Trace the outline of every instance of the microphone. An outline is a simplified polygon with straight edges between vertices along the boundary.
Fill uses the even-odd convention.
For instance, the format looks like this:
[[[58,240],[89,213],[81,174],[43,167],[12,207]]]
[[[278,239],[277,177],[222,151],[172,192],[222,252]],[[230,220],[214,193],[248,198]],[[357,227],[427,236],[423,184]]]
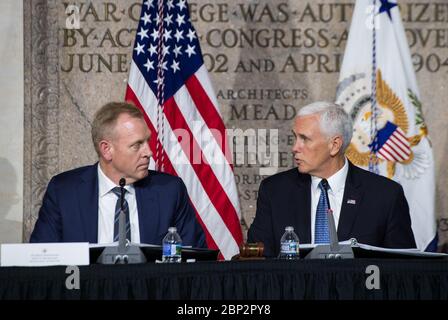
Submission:
[[[328,206],[328,210],[331,210],[331,208],[329,200],[328,193],[329,185],[327,180],[326,179],[322,179],[321,183],[324,188],[325,194],[325,198]]]
[[[325,199],[327,203],[328,208],[327,213],[328,224],[328,228],[330,240],[330,244],[317,245],[306,257],[306,259],[341,259],[354,258],[353,249],[352,251],[351,245],[339,245],[338,237],[332,210],[330,204],[328,193],[329,185],[327,179],[322,179],[321,183],[324,189],[324,193]]]
[[[124,186],[126,185],[126,181],[125,178],[122,177],[119,181],[120,191],[121,191],[120,206],[122,211],[124,211]]]
[[[123,251],[126,244],[126,217],[124,207],[124,201],[125,197],[124,195],[125,191],[124,187],[126,183],[126,179],[122,177],[119,181],[120,189],[121,193],[120,198],[120,204],[119,225],[118,244],[119,250]]]
[[[123,176],[119,181],[120,190],[121,192],[120,197],[121,195],[120,203],[121,211],[119,215],[119,225],[118,246],[106,247],[101,254],[97,260],[98,263],[105,264],[126,264],[143,263],[147,261],[145,256],[139,246],[130,244],[126,245],[126,219],[124,207],[124,203],[125,197],[124,197],[126,181]]]

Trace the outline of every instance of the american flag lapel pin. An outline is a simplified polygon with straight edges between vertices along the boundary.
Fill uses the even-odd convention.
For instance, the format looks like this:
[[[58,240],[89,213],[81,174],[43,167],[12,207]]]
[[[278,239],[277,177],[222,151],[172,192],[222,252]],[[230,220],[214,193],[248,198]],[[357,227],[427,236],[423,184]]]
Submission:
[[[356,204],[356,200],[352,199],[348,199],[347,202],[347,204],[350,204],[355,205]]]

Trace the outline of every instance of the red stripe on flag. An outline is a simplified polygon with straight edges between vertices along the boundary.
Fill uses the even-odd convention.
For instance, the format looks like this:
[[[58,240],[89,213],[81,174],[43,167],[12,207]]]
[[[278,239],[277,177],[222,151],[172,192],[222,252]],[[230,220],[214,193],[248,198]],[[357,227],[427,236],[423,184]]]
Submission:
[[[217,137],[214,131],[212,130],[212,133],[220,146],[222,150],[225,150],[224,154],[233,171],[231,152],[230,154],[229,150],[229,146],[227,142],[227,136],[225,131],[225,127],[221,117],[217,110],[215,106],[209,98],[206,92],[195,75],[192,75],[185,83],[185,84],[195,105],[210,130],[211,128],[215,129],[219,131],[222,137]]]
[[[185,143],[180,143],[181,146],[185,154],[189,159],[192,167],[201,182],[204,189],[207,194],[237,243],[238,245],[243,241],[240,223],[236,210],[222,186],[218,180],[209,164],[207,163],[204,155],[189,127],[178,107],[173,97],[170,97],[165,103],[165,115],[173,130],[179,129],[186,130],[190,138],[188,147]],[[201,159],[201,163],[195,163],[195,158]],[[191,151],[197,151],[199,154],[195,154]]]
[[[125,100],[131,102],[137,106],[143,113],[146,122],[151,132],[154,139],[150,139],[150,146],[151,150],[154,150],[156,143],[157,132],[155,128],[146,113],[139,100],[131,88],[127,86]],[[205,233],[206,237],[207,247],[214,249],[219,249],[209,231],[206,227],[201,218],[198,211],[195,206],[193,202],[190,197],[190,201],[196,213],[196,216],[201,226]],[[165,164],[165,172],[173,175],[178,176],[170,160],[162,145],[162,153],[164,154]],[[222,258],[222,254],[220,252],[220,258]]]
[[[380,153],[384,155],[382,156],[385,156],[385,158],[391,161],[398,161],[390,152],[383,147],[382,149],[381,147]]]
[[[390,139],[384,144],[390,149],[388,149],[390,154],[394,155],[398,160],[396,161],[401,161],[405,160],[404,156],[399,152],[399,149],[394,142]]]
[[[403,136],[398,132],[396,131],[390,136],[394,138],[401,143],[404,147],[408,147],[409,149],[410,145],[407,139],[403,138]]]
[[[388,144],[387,142],[385,145],[384,143],[383,150],[386,152],[390,155],[391,158],[392,156],[392,160],[398,161],[400,160],[399,155],[397,155],[393,149],[394,148],[391,148]]]
[[[406,148],[400,140],[395,137],[395,135],[392,135],[390,138],[391,142],[392,140],[394,144],[397,148],[398,149],[408,156],[411,154],[410,149]]]
[[[402,130],[398,127],[396,131],[395,129],[395,133],[399,134],[403,139],[404,140],[407,142],[408,142],[408,140],[406,136],[404,134]]]
[[[390,147],[386,150],[388,150],[390,154],[394,156],[397,160],[397,161],[401,161],[405,159],[404,158],[403,156],[399,151],[398,153],[398,148],[395,148],[395,145],[390,142],[386,143],[385,146]]]
[[[390,139],[393,144],[395,147],[395,151],[400,151],[405,155],[399,154],[402,156],[408,158],[411,153],[409,149],[405,150],[401,144],[393,139]]]
[[[383,159],[390,161],[393,161],[393,159],[391,159],[391,157],[385,152],[383,152],[383,149],[381,149],[377,152],[383,157]]]

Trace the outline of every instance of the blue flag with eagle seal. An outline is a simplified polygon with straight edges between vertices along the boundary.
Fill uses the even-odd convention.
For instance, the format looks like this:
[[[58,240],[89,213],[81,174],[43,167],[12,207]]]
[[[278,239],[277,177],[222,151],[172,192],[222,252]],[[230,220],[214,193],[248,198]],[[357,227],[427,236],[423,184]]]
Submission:
[[[435,211],[435,185],[433,153],[422,111],[422,105],[411,58],[397,3],[390,0],[357,0],[355,6],[348,39],[336,94],[336,100],[352,117],[354,124],[353,137],[345,155],[356,165],[395,180],[402,185],[409,205],[413,231],[418,249],[425,251],[437,251],[437,233]]]

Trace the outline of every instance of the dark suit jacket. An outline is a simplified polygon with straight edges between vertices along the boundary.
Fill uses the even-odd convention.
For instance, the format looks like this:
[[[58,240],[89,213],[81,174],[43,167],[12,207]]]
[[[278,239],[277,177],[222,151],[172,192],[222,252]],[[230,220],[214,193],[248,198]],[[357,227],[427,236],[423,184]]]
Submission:
[[[390,248],[415,248],[416,246],[412,230],[408,204],[401,186],[394,181],[359,168],[349,162],[349,168],[347,176],[337,231],[339,242],[355,237],[359,243]],[[266,256],[277,256],[279,252],[280,240],[287,226],[293,226],[301,243],[311,243],[311,177],[307,174],[301,174],[296,168],[272,176],[263,180],[260,186],[258,195],[256,216],[248,232],[248,242],[255,242],[260,241],[264,243]],[[349,200],[354,200],[355,204],[346,203]]]
[[[65,172],[53,177],[49,183],[30,242],[85,242],[96,243],[98,239],[98,181],[97,164]],[[206,247],[204,232],[196,220],[195,213],[190,203],[185,185],[180,178],[150,170],[147,177],[134,183],[138,213],[140,236],[140,241],[144,243],[160,245],[170,226],[176,226],[179,234],[183,241],[183,245],[190,245],[196,247]]]

